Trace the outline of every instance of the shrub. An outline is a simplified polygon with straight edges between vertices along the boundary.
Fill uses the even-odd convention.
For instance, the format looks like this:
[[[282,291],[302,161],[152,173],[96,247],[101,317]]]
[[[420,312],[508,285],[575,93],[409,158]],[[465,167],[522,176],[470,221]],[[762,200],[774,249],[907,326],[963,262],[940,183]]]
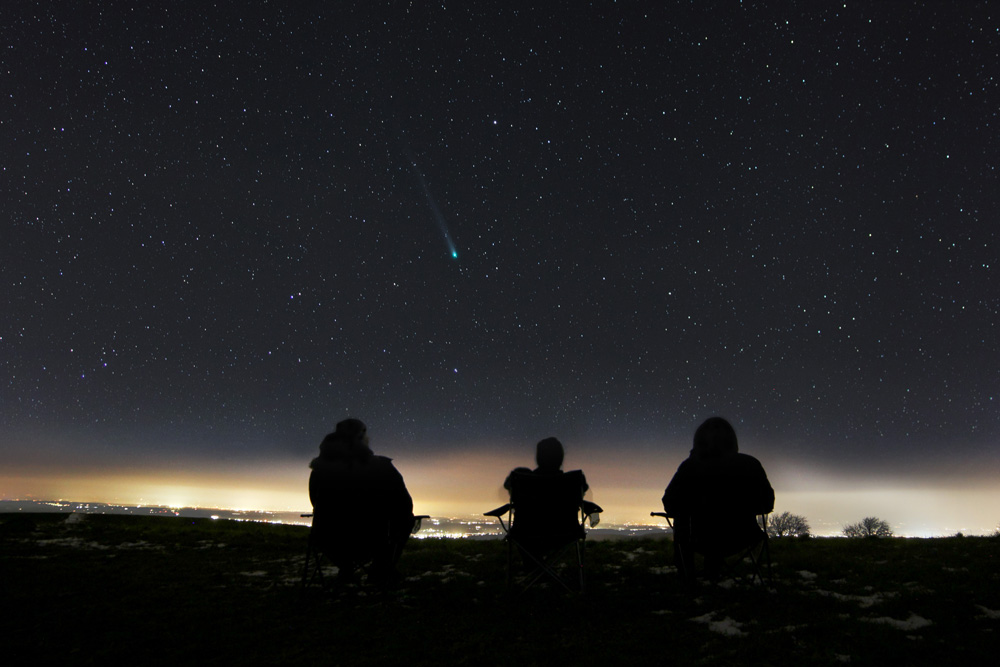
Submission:
[[[848,537],[867,537],[871,538],[882,537],[893,537],[893,532],[889,523],[877,517],[867,517],[860,522],[844,526],[842,530],[843,534]]]
[[[769,517],[767,527],[767,532],[769,537],[777,538],[791,536],[808,536],[810,532],[810,527],[805,517],[787,512]]]

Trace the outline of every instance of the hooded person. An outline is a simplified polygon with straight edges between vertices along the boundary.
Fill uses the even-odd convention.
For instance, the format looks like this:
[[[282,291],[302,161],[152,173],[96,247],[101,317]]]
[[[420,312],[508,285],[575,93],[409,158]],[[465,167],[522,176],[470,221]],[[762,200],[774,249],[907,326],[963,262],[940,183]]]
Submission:
[[[562,471],[562,465],[564,458],[564,449],[562,444],[556,437],[549,437],[538,442],[536,446],[536,468],[532,470],[526,467],[518,467],[511,471],[504,483],[504,488],[510,491],[512,478],[514,475],[528,473],[551,476],[569,474]],[[571,471],[574,475],[578,473],[582,484],[582,492],[586,492],[589,488],[582,471]]]
[[[366,425],[358,419],[347,419],[338,423],[334,432],[326,436],[320,445],[320,453],[310,464],[309,494],[313,507],[313,534],[320,548],[341,571],[349,576],[357,566],[372,562],[371,576],[390,579],[413,526],[412,501],[402,477],[389,458],[377,455],[370,449]]]
[[[510,494],[511,502],[514,506],[514,516],[510,534],[522,544],[534,550],[544,551],[583,536],[583,528],[580,524],[578,514],[589,486],[582,470],[562,471],[564,455],[563,445],[558,439],[552,437],[541,440],[536,446],[536,466],[534,470],[524,467],[514,468],[504,481],[504,487]]]
[[[674,543],[683,548],[685,543],[706,557],[706,570],[718,569],[723,558],[764,539],[755,517],[773,511],[774,493],[763,467],[755,457],[739,452],[736,434],[730,423],[721,417],[711,417],[701,424],[695,432],[693,447],[688,458],[681,463],[662,497],[664,510],[674,521]]]

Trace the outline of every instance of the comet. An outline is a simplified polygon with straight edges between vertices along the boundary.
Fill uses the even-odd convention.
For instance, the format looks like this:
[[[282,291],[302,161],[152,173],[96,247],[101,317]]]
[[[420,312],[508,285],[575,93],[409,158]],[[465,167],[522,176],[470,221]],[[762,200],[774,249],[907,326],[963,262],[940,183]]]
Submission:
[[[414,154],[407,148],[406,150],[412,170],[419,182],[433,217],[443,237],[449,252],[452,259],[458,259],[458,253],[457,248],[450,234],[444,217],[416,161]]]

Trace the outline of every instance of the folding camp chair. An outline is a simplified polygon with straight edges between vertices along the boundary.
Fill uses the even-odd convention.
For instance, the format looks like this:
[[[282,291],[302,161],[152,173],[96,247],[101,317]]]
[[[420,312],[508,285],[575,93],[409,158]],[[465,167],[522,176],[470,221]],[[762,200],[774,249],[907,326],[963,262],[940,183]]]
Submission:
[[[313,528],[311,526],[309,534],[305,559],[300,585],[302,590],[311,585],[317,583],[325,588],[325,581],[323,573],[323,568],[327,557]],[[423,519],[428,519],[430,515],[419,515],[413,517],[413,525],[411,529],[411,534],[415,534],[420,530]],[[299,515],[303,518],[314,518],[312,513]],[[369,562],[357,564],[363,569],[370,565]],[[394,561],[400,554],[393,554]],[[397,548],[402,549],[401,545]]]
[[[767,522],[769,512],[756,513],[756,522],[761,531],[750,536],[731,553],[718,555],[723,564],[723,569],[716,574],[720,576],[731,575],[743,561],[749,561],[750,567],[749,582],[771,585],[772,579]],[[688,580],[692,580],[697,576],[696,555],[706,556],[699,544],[699,538],[695,531],[697,527],[691,521],[691,517],[679,518],[670,516],[664,512],[651,512],[650,516],[662,517],[667,520],[668,525],[674,532],[673,544],[675,552],[675,560],[682,576]],[[677,540],[679,521],[687,521],[688,525],[680,530],[686,534],[685,540]]]
[[[568,591],[574,590],[559,572],[557,566],[569,555],[575,555],[579,591],[583,592],[585,587],[584,568],[584,549],[587,520],[593,526],[597,525],[602,508],[591,502],[583,499],[583,477],[579,470],[556,475],[547,475],[528,472],[513,472],[510,479],[511,502],[484,514],[497,518],[504,533],[507,550],[506,582],[509,590],[513,584],[514,550],[520,551],[527,573],[519,579],[522,593],[544,577],[548,577]]]

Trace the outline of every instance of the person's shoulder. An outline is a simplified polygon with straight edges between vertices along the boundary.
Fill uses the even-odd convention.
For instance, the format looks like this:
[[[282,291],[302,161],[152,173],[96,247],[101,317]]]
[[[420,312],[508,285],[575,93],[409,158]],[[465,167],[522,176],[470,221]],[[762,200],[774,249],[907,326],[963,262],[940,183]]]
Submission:
[[[365,465],[368,469],[379,475],[390,476],[400,476],[400,473],[393,463],[393,459],[389,457],[377,455],[373,455]]]
[[[315,472],[324,472],[329,470],[336,465],[334,461],[328,457],[321,456],[317,456],[310,462],[309,467]]]
[[[679,465],[675,474],[683,474],[692,471],[705,464],[705,460],[692,455],[682,461]]]
[[[392,458],[379,455],[372,455],[367,464],[378,469],[395,469]]]
[[[751,455],[741,452],[735,454],[737,459],[744,463],[748,465],[752,465],[761,466],[760,461],[755,457]]]
[[[740,452],[740,453],[735,454],[735,461],[737,468],[746,472],[764,473],[764,468],[760,461],[754,456]]]

